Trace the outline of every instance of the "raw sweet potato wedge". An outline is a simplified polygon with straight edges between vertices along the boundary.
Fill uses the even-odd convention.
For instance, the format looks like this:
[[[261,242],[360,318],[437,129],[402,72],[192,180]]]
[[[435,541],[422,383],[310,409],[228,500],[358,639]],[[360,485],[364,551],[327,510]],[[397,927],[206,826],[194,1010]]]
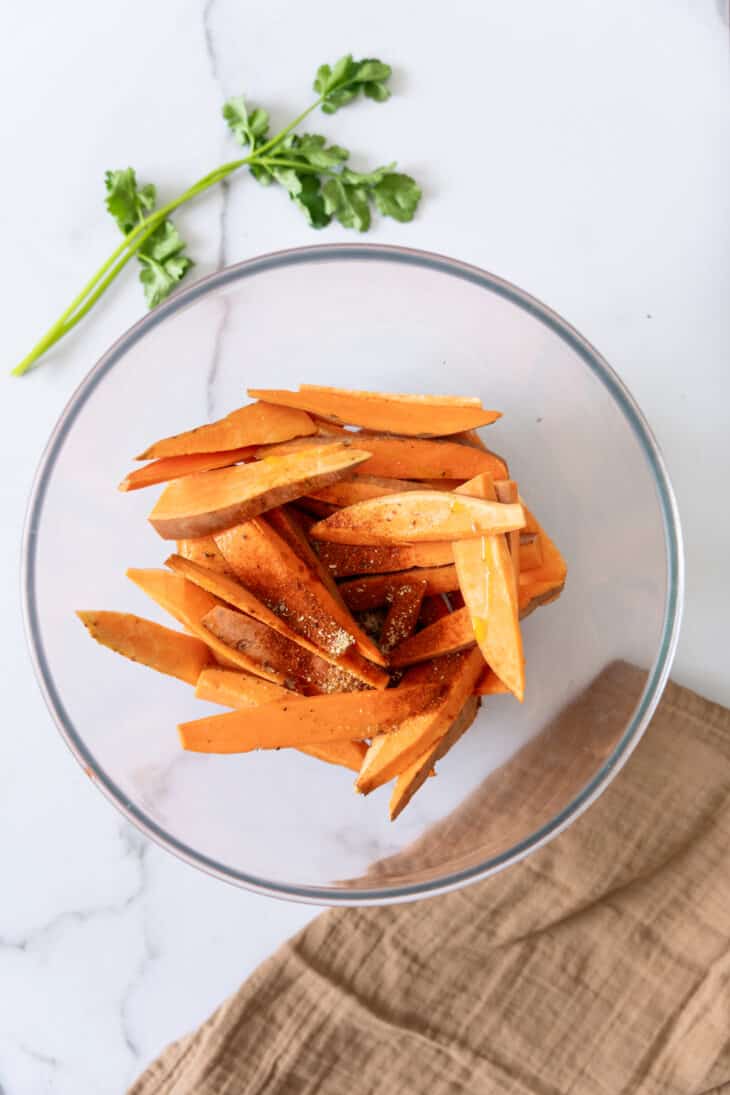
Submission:
[[[506,537],[502,535],[488,535],[477,539],[462,541],[453,545],[454,560],[461,590],[470,617],[474,635],[486,662],[522,703],[524,698],[525,680],[524,659],[513,557]],[[487,476],[482,476],[463,485],[457,492],[489,499],[495,497],[496,487]],[[516,549],[519,553],[519,536]]]
[[[233,607],[277,632],[286,640],[296,643],[313,654],[322,655],[322,649],[292,629],[286,621],[251,593],[247,588],[234,578],[211,571],[204,567],[189,560],[173,555],[166,560],[165,565],[215,596],[223,603]]]
[[[410,584],[416,581],[426,581],[425,597],[449,592],[458,588],[458,579],[455,567],[450,565],[432,568],[421,568],[380,575],[363,576],[340,583],[340,591],[346,603],[352,611],[365,611],[391,602],[396,589],[403,584]]]
[[[210,753],[235,753],[263,749],[295,747],[346,740],[364,740],[376,735],[386,735],[418,712],[426,712],[439,704],[444,690],[443,685],[437,682],[379,692],[371,691],[279,700],[259,708],[204,718],[181,724],[178,729],[182,746],[187,750]]]
[[[133,614],[110,611],[78,611],[77,614],[92,637],[103,646],[134,661],[191,684],[196,684],[201,673],[211,661],[211,653],[205,643],[195,637],[178,632]]]
[[[142,460],[154,460],[162,458],[202,453],[211,453],[274,442],[282,442],[298,436],[315,434],[316,428],[311,417],[302,411],[269,404],[253,403],[237,409],[222,419],[155,442],[135,459]]]
[[[185,559],[198,564],[213,572],[233,577],[233,572],[228,566],[224,558],[220,552],[212,536],[178,540],[176,545],[177,549],[177,555]]]
[[[314,538],[339,543],[378,545],[466,539],[510,531],[524,527],[524,515],[520,503],[508,505],[456,492],[413,491],[370,500],[342,509],[312,527],[311,534]]]
[[[493,485],[498,501],[505,503],[514,503],[519,501],[519,494],[517,484],[514,480],[496,480]],[[516,590],[519,583],[519,576],[521,564],[520,547],[521,533],[514,530],[507,535],[507,541],[512,560],[514,574],[513,577]]]
[[[429,626],[450,613],[450,608],[442,594],[435,594],[433,595],[424,597],[421,607],[418,623],[419,628],[424,628]]]
[[[479,698],[474,695],[467,699],[464,705],[452,724],[439,741],[414,761],[396,778],[389,804],[390,821],[394,821],[405,808],[423,784],[433,768],[434,764],[445,756],[474,722],[479,708]]]
[[[444,616],[427,627],[406,639],[390,651],[390,660],[393,667],[412,665],[468,648],[476,643],[474,628],[469,608],[465,607]]]
[[[540,536],[537,534],[520,534],[519,559],[519,574],[539,568],[543,565],[543,556]]]
[[[432,687],[434,681],[441,683],[445,690],[440,699],[433,707],[405,719],[394,732],[373,738],[356,783],[357,791],[368,793],[401,773],[415,760],[439,741],[448,730],[473,692],[485,664],[478,647],[469,650],[439,658],[408,671],[396,691],[409,687],[425,688]]]
[[[333,447],[341,443],[371,453],[371,459],[361,472],[369,478],[402,479],[408,481],[463,481],[485,471],[495,478],[505,479],[508,474],[507,466],[501,458],[490,452],[449,440],[431,440],[347,431],[340,435],[332,438],[306,437],[257,449],[256,458],[274,455],[289,455],[325,444]],[[356,479],[361,476],[355,472]]]
[[[293,407],[307,411],[321,419],[339,424],[348,424],[386,432],[425,437],[447,435],[462,430],[490,424],[501,417],[500,412],[482,409],[479,399],[466,402],[459,397],[426,396],[356,391],[326,387],[301,385],[299,392],[261,389],[249,389],[249,396],[282,406]]]
[[[520,618],[522,619],[530,615],[536,608],[550,603],[557,599],[563,591],[565,583],[564,579],[556,578],[551,580],[538,580],[531,584],[525,585],[520,587],[518,598]]]
[[[384,688],[388,682],[388,674],[363,656],[356,647],[356,632],[363,635],[368,651],[374,644],[357,626],[354,620],[346,628],[330,611],[332,602],[325,599],[326,589],[302,559],[263,518],[258,518],[217,535],[216,542],[228,564],[245,587],[287,623],[292,630],[318,648],[322,656],[357,676],[373,687]]]
[[[418,621],[422,602],[427,585],[425,581],[417,581],[399,586],[394,592],[380,635],[380,647],[387,654],[410,637],[414,631]]]
[[[195,636],[200,639],[209,647],[216,659],[221,658],[226,666],[233,665],[278,684],[284,684],[285,676],[261,666],[243,653],[226,646],[205,629],[202,620],[211,609],[221,603],[217,598],[180,575],[163,570],[130,568],[127,572],[128,577],[163,608],[172,615]]]
[[[255,450],[249,446],[223,452],[205,453],[198,453],[162,458],[128,473],[118,486],[119,490],[125,492],[138,489],[183,477],[198,472],[227,467],[252,458]]]
[[[373,498],[395,493],[403,493],[404,491],[422,489],[422,484],[414,480],[396,479],[363,474],[354,478],[338,482],[317,492],[313,499],[331,504],[337,507],[347,506]]]
[[[542,562],[540,566],[524,574],[520,574],[520,586],[527,585],[533,585],[538,582],[564,582],[567,575],[567,566],[562,554],[531,512],[523,503],[526,522],[526,529],[539,536],[542,554]]]
[[[309,569],[315,579],[313,587],[324,608],[338,624],[353,635],[357,649],[362,656],[380,666],[386,665],[386,660],[378,647],[358,625],[344,601],[333,577],[310,542],[301,522],[287,505],[271,511],[267,514],[266,520],[294,551]]]
[[[273,457],[247,464],[194,474],[171,482],[162,494],[149,517],[149,521],[164,539],[179,539],[214,534],[297,497],[310,493],[349,474],[354,467],[369,458],[367,453],[343,446],[325,446],[312,448],[285,456]]]
[[[356,544],[341,544],[321,541],[318,546],[318,556],[333,577],[340,578],[369,573],[380,574],[418,567],[434,567],[452,564],[453,555],[450,541],[386,546],[367,546]]]
[[[214,668],[205,670],[201,673],[197,684],[196,695],[201,699],[235,709],[245,710],[278,699],[295,699],[285,689],[242,672]],[[335,741],[302,747],[298,751],[335,765],[358,771],[367,748],[362,741]]]
[[[217,639],[250,658],[259,665],[280,675],[286,688],[305,696],[362,690],[366,685],[356,677],[305,648],[258,620],[227,607],[219,605],[213,608],[203,619],[203,626]]]
[[[302,496],[296,500],[296,507],[300,513],[304,512],[309,516],[319,519],[325,518],[337,511],[339,507],[319,500],[316,498],[308,496]]]
[[[492,669],[487,666],[475,689],[475,695],[494,695],[509,694],[510,691],[506,684],[496,675]]]

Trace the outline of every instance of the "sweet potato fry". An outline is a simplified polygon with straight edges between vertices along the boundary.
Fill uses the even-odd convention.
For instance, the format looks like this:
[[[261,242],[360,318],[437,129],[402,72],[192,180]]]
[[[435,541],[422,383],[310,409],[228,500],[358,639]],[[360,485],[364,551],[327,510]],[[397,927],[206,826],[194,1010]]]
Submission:
[[[558,598],[564,589],[565,579],[555,578],[551,580],[537,581],[531,584],[519,587],[519,612],[521,620],[530,615],[536,608],[550,603]]]
[[[259,621],[227,607],[218,605],[203,618],[203,626],[225,645],[243,653],[261,666],[280,674],[286,687],[303,695],[312,695],[356,691],[367,687],[364,683],[338,666],[330,663]]]
[[[464,481],[484,472],[489,473],[494,478],[505,479],[508,474],[507,466],[501,458],[490,452],[449,440],[429,440],[346,431],[342,435],[328,439],[320,437],[306,437],[257,449],[256,457],[291,454],[326,444],[332,447],[342,444],[371,453],[371,459],[361,472],[369,478],[401,479],[408,481],[431,482],[435,480],[443,482]],[[354,477],[359,478],[361,474],[356,471]]]
[[[381,631],[380,644],[382,649],[386,654],[409,638],[415,629],[418,619],[427,583],[423,581],[414,581],[413,583],[401,585],[395,590]]]
[[[422,484],[414,480],[396,479],[362,474],[355,478],[338,482],[317,492],[313,498],[322,502],[326,502],[338,507],[347,506],[373,498],[395,493],[403,493],[404,491],[422,489]]]
[[[414,761],[439,741],[451,726],[471,694],[483,670],[484,664],[480,651],[476,648],[439,658],[409,670],[400,686],[392,691],[413,687],[422,688],[432,687],[435,680],[445,686],[445,691],[433,707],[405,719],[394,732],[373,738],[356,783],[357,790],[366,794],[401,773]]]
[[[514,503],[519,501],[519,496],[517,484],[514,480],[497,480],[494,484],[497,499],[504,503]],[[515,590],[518,584],[521,561],[520,556],[520,533],[514,530],[507,535],[507,541],[513,564]]]
[[[256,707],[281,699],[289,699],[293,701],[296,697],[289,691],[283,687],[243,671],[210,666],[201,671],[196,683],[196,696],[200,699],[226,707],[243,710]]]
[[[390,657],[392,667],[411,665],[450,653],[466,649],[476,643],[474,628],[469,608],[464,607],[443,617],[405,640],[391,650]]]
[[[364,635],[354,621],[346,627],[331,614],[333,599],[326,599],[326,589],[300,557],[264,519],[258,518],[217,535],[216,542],[224,557],[239,579],[253,594],[286,622],[292,630],[318,648],[323,656],[376,688],[384,688],[388,682],[388,674],[366,659],[355,646],[356,636]],[[369,651],[374,644],[365,635],[363,645]]]
[[[171,482],[161,496],[149,517],[150,523],[164,539],[178,539],[209,535],[249,519],[265,511],[304,494],[308,494],[350,473],[355,466],[369,458],[367,453],[344,447],[312,447],[302,452],[222,469],[199,473]]]
[[[525,679],[524,660],[513,559],[505,535],[490,535],[477,539],[453,544],[454,560],[461,590],[476,638],[485,660],[522,703],[524,697]],[[496,487],[487,477],[482,476],[463,485],[457,492],[489,499],[495,497]]]
[[[543,559],[540,567],[533,569],[524,575],[520,574],[520,585],[526,584],[531,585],[538,582],[559,582],[564,583],[567,575],[567,565],[561,553],[554,542],[548,535],[534,516],[523,503],[525,513],[526,531],[539,535]]]
[[[256,709],[228,713],[184,723],[178,726],[183,749],[209,753],[234,753],[263,749],[295,747],[346,740],[363,740],[376,735],[386,735],[410,717],[438,706],[444,691],[443,685],[439,682],[377,692],[372,691],[280,700]]]
[[[186,476],[198,472],[230,466],[252,458],[255,450],[250,446],[217,453],[197,453],[160,459],[132,471],[120,482],[118,489],[124,492],[131,491]]]
[[[474,695],[467,699],[459,714],[440,740],[408,766],[396,779],[389,803],[390,820],[394,821],[408,804],[423,784],[437,761],[443,758],[458,741],[475,720],[479,706],[479,699]]]
[[[311,417],[302,411],[260,403],[253,403],[237,409],[222,419],[156,442],[150,446],[135,459],[148,460],[201,453],[211,453],[274,442],[282,442],[298,436],[315,434],[316,428]]]
[[[367,546],[355,544],[340,544],[321,541],[318,547],[319,558],[333,576],[339,578],[371,573],[380,574],[418,567],[434,567],[452,564],[453,558],[451,541],[385,546]]]
[[[249,395],[277,405],[302,409],[322,419],[340,424],[349,424],[386,432],[425,437],[447,435],[462,430],[490,424],[501,416],[499,412],[482,409],[479,400],[466,402],[459,397],[425,396],[356,391],[334,388],[300,385],[300,392],[260,389],[249,389]]]
[[[522,573],[539,568],[543,565],[543,556],[540,535],[534,534],[520,534],[519,561],[520,564],[518,578]]]
[[[163,608],[180,622],[194,635],[207,645],[217,659],[222,659],[224,665],[233,665],[278,684],[284,684],[284,676],[259,664],[241,652],[228,647],[206,630],[202,623],[203,618],[212,608],[221,603],[216,597],[179,575],[162,570],[129,568],[126,575]]]
[[[204,642],[194,637],[173,630],[132,614],[110,611],[78,611],[77,614],[92,637],[102,645],[117,653],[151,668],[194,685],[201,673],[211,661],[210,651]]]
[[[458,588],[458,579],[455,567],[451,565],[432,568],[421,568],[381,575],[363,576],[340,583],[340,591],[346,603],[352,611],[363,611],[390,603],[396,589],[401,585],[421,580],[426,582],[425,596],[432,596],[448,592]]]
[[[224,558],[220,552],[212,536],[177,540],[177,555],[218,574],[222,574],[233,578],[233,572],[228,566]]]
[[[386,660],[379,649],[359,626],[344,601],[333,577],[312,546],[301,522],[287,505],[271,511],[267,516],[267,521],[291,547],[308,568],[320,585],[315,580],[315,587],[320,601],[332,617],[346,630],[354,635],[356,647],[361,655],[378,665],[385,666]]]
[[[429,596],[425,596],[422,604],[418,624],[419,628],[425,628],[434,623],[438,620],[449,614],[450,608],[444,596],[439,594]]]
[[[242,672],[212,668],[204,670],[197,681],[196,695],[201,699],[236,709],[249,709],[277,699],[294,698],[285,689]],[[368,747],[361,741],[336,741],[301,747],[299,751],[331,764],[358,771]]]
[[[506,684],[496,675],[492,669],[487,666],[475,689],[475,695],[490,695],[509,694],[510,691]]]
[[[340,543],[380,545],[466,539],[519,529],[524,526],[524,517],[520,503],[507,505],[455,492],[414,491],[364,502],[343,509],[313,526],[311,534],[314,538]]]
[[[338,506],[323,502],[314,497],[306,496],[302,496],[296,500],[296,505],[298,510],[319,519],[327,517],[338,510]]]

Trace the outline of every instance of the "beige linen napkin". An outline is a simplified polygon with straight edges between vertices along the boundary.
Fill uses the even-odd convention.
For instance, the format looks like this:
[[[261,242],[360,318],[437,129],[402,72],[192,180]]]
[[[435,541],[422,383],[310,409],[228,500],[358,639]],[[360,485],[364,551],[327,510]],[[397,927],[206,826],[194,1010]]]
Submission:
[[[494,878],[447,896],[402,906],[329,911],[275,953],[200,1029],[167,1049],[133,1086],[129,1095],[233,1095],[259,1093],[291,1095],[421,1095],[706,1095],[730,1091],[730,712],[670,683],[648,731],[630,761],[596,804],[554,842]],[[454,832],[473,824],[488,826],[500,807],[488,779],[485,794],[476,794],[447,824]],[[591,694],[610,704],[635,691],[638,671],[620,663],[609,668]],[[564,714],[560,735],[564,748],[576,749],[576,735],[589,712],[584,699]],[[537,746],[533,743],[512,763],[513,776],[530,770]]]

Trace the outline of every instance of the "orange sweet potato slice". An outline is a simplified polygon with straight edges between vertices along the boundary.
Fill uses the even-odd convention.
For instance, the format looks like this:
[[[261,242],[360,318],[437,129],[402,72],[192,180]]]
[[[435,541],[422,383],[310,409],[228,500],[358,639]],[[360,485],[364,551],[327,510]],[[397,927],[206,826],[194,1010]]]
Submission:
[[[78,611],[77,614],[92,637],[102,645],[117,653],[151,668],[194,685],[202,672],[211,660],[210,651],[204,642],[192,636],[181,633],[132,614],[110,611]]]
[[[540,582],[564,583],[567,575],[567,565],[561,553],[554,542],[548,535],[534,516],[523,503],[525,513],[526,531],[539,535],[543,559],[540,566],[524,574],[520,574],[520,585],[533,585]]]
[[[138,456],[137,460],[149,460],[201,453],[211,453],[274,442],[282,442],[295,437],[314,434],[316,429],[311,417],[303,411],[270,404],[254,403],[237,409],[222,419],[156,442]]]
[[[496,480],[493,485],[498,501],[505,503],[514,503],[519,501],[519,494],[517,484],[514,480]],[[520,557],[520,541],[521,533],[514,530],[507,535],[507,541],[512,560],[514,576],[515,589],[518,585],[521,562]]]
[[[228,564],[248,590],[288,624],[291,629],[314,645],[324,657],[376,688],[385,688],[389,682],[388,674],[365,658],[356,647],[356,635],[363,634],[354,621],[346,626],[330,612],[332,600],[326,601],[326,589],[306,564],[276,531],[261,517],[217,535],[216,542]],[[373,644],[365,635],[365,648],[369,651]]]
[[[508,694],[510,690],[499,677],[495,674],[493,670],[487,666],[475,689],[475,695],[493,695]]]
[[[436,762],[443,758],[458,741],[475,720],[479,706],[479,698],[475,695],[468,698],[452,724],[440,740],[409,765],[397,778],[394,785],[389,804],[390,820],[394,821],[405,808],[426,780]]]
[[[227,607],[218,605],[203,618],[203,626],[225,645],[243,653],[261,666],[280,674],[286,687],[303,695],[311,695],[355,691],[367,687],[364,683],[338,666],[330,663],[259,621]]]
[[[439,682],[377,692],[370,691],[279,700],[259,708],[204,718],[181,724],[178,729],[182,746],[186,750],[209,753],[237,753],[255,750],[310,745],[346,740],[363,740],[376,735],[386,735],[418,712],[425,712],[438,705],[444,689]]]
[[[502,535],[489,535],[453,544],[454,560],[461,590],[474,633],[485,660],[521,702],[524,698],[525,678],[524,659],[514,567],[507,539]],[[486,477],[482,476],[463,485],[457,492],[489,499],[495,496],[495,485]]]
[[[293,698],[287,691],[274,684],[241,672],[210,667],[201,673],[197,683],[196,694],[201,699],[236,709],[244,710],[279,699]],[[362,741],[335,741],[302,747],[299,751],[331,764],[358,771],[367,748]]]
[[[432,568],[421,568],[380,575],[363,576],[343,582],[338,586],[346,603],[352,611],[365,611],[391,602],[396,589],[401,585],[421,581],[426,581],[425,596],[432,596],[448,592],[458,588],[458,579],[455,567],[451,565]]]
[[[354,636],[356,647],[361,655],[378,665],[384,666],[386,661],[378,647],[358,625],[344,601],[333,577],[312,546],[302,524],[290,507],[284,506],[269,512],[266,519],[268,524],[274,528],[310,570],[314,579],[314,587],[320,601],[335,621]]]
[[[469,650],[444,656],[408,671],[399,687],[390,691],[397,692],[404,688],[433,688],[433,682],[439,682],[445,689],[440,698],[432,707],[406,718],[394,732],[373,738],[356,783],[356,788],[362,793],[367,793],[398,775],[440,740],[450,727],[473,691],[485,665],[478,647]]]
[[[247,464],[194,474],[170,483],[161,496],[149,517],[150,523],[164,539],[178,539],[209,535],[230,527],[304,494],[308,494],[350,473],[355,466],[369,458],[367,453],[342,446],[323,446]]]
[[[391,650],[390,657],[392,667],[399,667],[411,665],[450,653],[466,649],[476,643],[475,633],[469,608],[465,607],[444,616],[405,640]]]
[[[312,499],[331,504],[337,507],[347,506],[373,498],[395,493],[403,493],[404,491],[422,489],[422,485],[414,480],[397,479],[363,474],[355,478],[338,482],[317,492]]]
[[[434,623],[438,620],[449,614],[450,608],[443,595],[439,594],[424,597],[421,608],[418,624],[420,628],[424,628]]]
[[[541,567],[543,563],[543,556],[540,537],[536,534],[521,534],[520,538],[519,555],[519,573],[521,573]]]
[[[251,446],[222,452],[212,453],[198,453],[162,458],[128,473],[118,486],[119,491],[127,492],[183,477],[195,473],[229,466],[253,458],[254,450]]]
[[[333,576],[339,578],[371,573],[379,574],[419,567],[434,567],[452,564],[453,555],[450,541],[386,546],[367,546],[355,544],[340,544],[321,541],[318,548],[319,558]]]
[[[233,577],[233,573],[218,548],[213,536],[177,540],[177,555],[216,573]]]
[[[362,473],[369,478],[403,479],[409,481],[464,481],[486,471],[495,478],[504,479],[508,476],[507,466],[501,458],[490,452],[449,440],[429,440],[346,431],[342,435],[328,439],[320,437],[305,437],[256,449],[257,458],[273,455],[287,455],[325,444],[334,447],[341,444],[369,452],[372,457]]]
[[[222,659],[225,665],[232,665],[282,685],[286,682],[284,675],[262,666],[241,652],[228,647],[213,636],[203,625],[202,620],[211,609],[221,603],[217,598],[180,575],[162,570],[129,568],[126,575],[163,608],[180,622],[194,635],[206,644],[217,658]]]
[[[432,491],[413,491],[370,500],[343,509],[313,526],[311,534],[314,538],[340,543],[387,544],[468,539],[481,535],[491,535],[523,528],[525,521],[520,503],[508,505],[464,494]]]
[[[248,395],[281,406],[294,407],[307,411],[321,419],[339,424],[348,424],[391,433],[426,437],[444,435],[489,424],[501,417],[500,412],[482,409],[479,399],[466,401],[458,397],[396,394],[345,390],[338,388],[301,385],[299,393],[281,390],[250,389]]]
[[[419,618],[421,606],[426,588],[426,581],[414,581],[413,583],[401,585],[395,590],[385,619],[381,630],[380,641],[381,648],[386,654],[410,637],[414,631]]]

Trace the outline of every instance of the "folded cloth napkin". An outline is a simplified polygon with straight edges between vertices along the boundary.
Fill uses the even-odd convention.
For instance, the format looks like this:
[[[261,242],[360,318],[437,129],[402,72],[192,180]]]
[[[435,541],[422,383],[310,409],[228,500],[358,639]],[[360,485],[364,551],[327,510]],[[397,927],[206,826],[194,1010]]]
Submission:
[[[249,1095],[253,1093],[340,1095],[455,1095],[706,1095],[730,1091],[730,711],[670,683],[642,743],[602,797],[563,834],[519,864],[473,887],[420,903],[378,908],[333,910],[321,916],[277,952],[200,1029],[167,1049],[133,1086],[129,1095]],[[619,702],[638,672],[620,662],[602,675],[601,702]],[[479,806],[473,801],[463,817],[457,823],[479,823]]]

